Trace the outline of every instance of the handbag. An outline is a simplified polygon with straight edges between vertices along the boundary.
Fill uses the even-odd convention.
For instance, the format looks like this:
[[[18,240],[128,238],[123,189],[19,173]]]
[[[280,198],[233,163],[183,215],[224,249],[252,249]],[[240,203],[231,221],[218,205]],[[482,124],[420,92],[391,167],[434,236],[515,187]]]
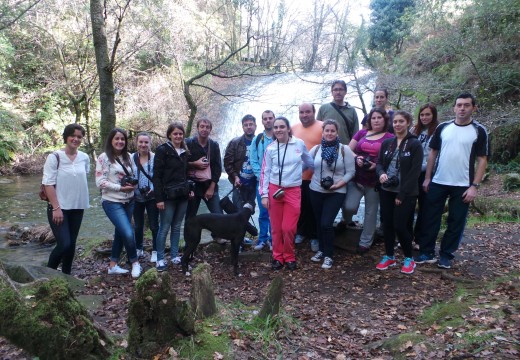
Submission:
[[[45,186],[44,184],[40,184],[39,194],[38,192],[39,198],[43,201],[49,201],[48,197],[45,191]],[[58,170],[60,162],[60,160],[59,156],[57,152],[53,152],[57,159],[57,165],[56,170]]]
[[[171,186],[165,187],[164,191],[167,199],[170,200],[187,199],[189,195],[190,190],[190,186],[189,182],[185,181],[187,182],[176,184]]]
[[[202,182],[206,181],[211,180],[211,166],[209,166],[204,169],[193,169],[189,171],[188,176],[192,179],[197,182]],[[210,154],[211,142],[208,147],[208,151],[206,155],[206,159],[210,162]]]

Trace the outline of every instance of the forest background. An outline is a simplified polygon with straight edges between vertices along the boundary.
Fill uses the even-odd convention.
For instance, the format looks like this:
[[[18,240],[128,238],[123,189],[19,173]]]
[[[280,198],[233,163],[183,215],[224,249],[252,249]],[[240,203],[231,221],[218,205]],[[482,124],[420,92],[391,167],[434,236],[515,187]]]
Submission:
[[[0,0],[0,163],[3,173],[14,172],[23,173],[42,167],[40,155],[61,145],[61,132],[65,124],[77,121],[87,129],[87,151],[94,156],[101,148],[106,134],[116,125],[130,130],[131,134],[140,131],[150,131],[161,136],[168,123],[174,120],[185,122],[190,133],[193,120],[199,116],[212,116],[207,103],[216,104],[255,96],[240,92],[242,82],[284,73],[335,72],[354,79],[348,90],[360,95],[373,90],[368,84],[384,86],[391,92],[391,107],[417,111],[417,106],[428,101],[438,105],[445,119],[450,117],[454,97],[463,90],[475,93],[479,103],[479,119],[494,133],[493,162],[519,168],[518,141],[520,133],[517,104],[520,94],[520,0],[421,0],[321,1],[207,0],[203,1],[127,0]],[[362,111],[366,113],[372,105],[362,103]]]

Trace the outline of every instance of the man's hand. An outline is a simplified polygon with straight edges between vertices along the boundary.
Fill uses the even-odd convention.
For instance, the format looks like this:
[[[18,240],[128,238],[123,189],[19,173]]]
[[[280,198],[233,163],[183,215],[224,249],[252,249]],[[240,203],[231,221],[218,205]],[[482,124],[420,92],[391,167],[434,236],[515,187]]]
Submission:
[[[158,202],[156,205],[159,210],[164,210],[165,208],[165,203],[163,202]]]
[[[422,185],[424,191],[427,192],[429,191],[429,185],[431,181],[430,179],[425,178],[425,179]]]
[[[477,195],[477,191],[476,187],[472,186],[470,186],[463,194],[462,196],[464,204],[465,203],[469,203],[475,199]]]
[[[239,188],[241,186],[241,182],[239,177],[237,176],[235,177],[234,186],[235,188]]]

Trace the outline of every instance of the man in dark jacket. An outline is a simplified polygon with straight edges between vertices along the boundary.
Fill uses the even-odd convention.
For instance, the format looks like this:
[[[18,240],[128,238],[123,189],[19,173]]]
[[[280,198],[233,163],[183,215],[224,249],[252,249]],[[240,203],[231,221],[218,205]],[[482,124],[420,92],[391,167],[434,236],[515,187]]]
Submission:
[[[254,174],[250,161],[250,149],[256,128],[256,118],[248,114],[243,117],[241,121],[244,134],[231,140],[226,148],[224,158],[224,168],[232,185],[236,189],[233,193],[233,202],[237,208],[241,208],[246,201],[254,205],[255,197],[255,191],[257,180]]]
[[[222,170],[222,166],[219,145],[209,137],[212,129],[212,125],[211,121],[205,118],[201,118],[196,122],[197,134],[193,137],[186,139],[186,144],[190,153],[188,159],[189,177],[195,184],[194,192],[195,196],[189,200],[186,215],[186,219],[196,216],[202,199],[203,199],[211,213],[222,213],[219,202],[218,183]]]

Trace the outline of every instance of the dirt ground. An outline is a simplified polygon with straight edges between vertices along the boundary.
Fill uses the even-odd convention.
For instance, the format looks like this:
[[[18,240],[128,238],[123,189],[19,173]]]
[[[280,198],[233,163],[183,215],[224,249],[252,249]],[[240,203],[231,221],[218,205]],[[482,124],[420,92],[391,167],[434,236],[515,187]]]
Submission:
[[[236,312],[245,319],[261,306],[271,280],[279,274],[283,279],[283,324],[269,342],[240,333],[240,328],[227,322],[215,330],[233,339],[230,358],[237,359],[395,359],[460,359],[464,358],[517,359],[520,353],[520,223],[479,224],[467,230],[451,270],[442,271],[434,265],[418,265],[413,275],[400,274],[399,265],[386,271],[376,271],[375,266],[384,253],[383,243],[376,243],[367,254],[358,255],[351,251],[335,248],[333,268],[326,270],[310,260],[312,254],[308,241],[297,246],[298,269],[292,272],[285,269],[277,272],[271,270],[268,250],[262,260],[241,262],[240,277],[233,276],[228,260],[229,254],[228,247],[222,246],[220,251],[199,250],[194,263],[206,262],[211,265],[214,288],[222,312],[238,302],[246,306]],[[110,276],[106,274],[108,259],[101,257],[78,260],[74,266],[76,276],[89,282],[81,294],[102,296],[103,302],[91,313],[96,320],[114,334],[126,335],[127,306],[135,284],[130,276]],[[451,315],[440,315],[429,323],[424,320],[424,311],[457,298],[462,286],[474,289],[478,294],[458,297],[459,302],[471,301],[468,313],[463,315],[462,324],[445,326]],[[178,266],[169,265],[172,283],[180,298],[188,299],[191,287],[191,278],[185,277]],[[0,359],[32,359],[32,358],[0,337]],[[391,348],[387,342],[404,334],[420,338]],[[486,336],[482,343],[463,341],[468,333],[474,334],[477,327],[477,335]],[[498,278],[508,279],[489,290],[484,290]],[[170,358],[167,349],[155,359]],[[395,250],[399,260],[403,258],[401,250]],[[151,263],[145,262],[145,271],[151,267]]]

